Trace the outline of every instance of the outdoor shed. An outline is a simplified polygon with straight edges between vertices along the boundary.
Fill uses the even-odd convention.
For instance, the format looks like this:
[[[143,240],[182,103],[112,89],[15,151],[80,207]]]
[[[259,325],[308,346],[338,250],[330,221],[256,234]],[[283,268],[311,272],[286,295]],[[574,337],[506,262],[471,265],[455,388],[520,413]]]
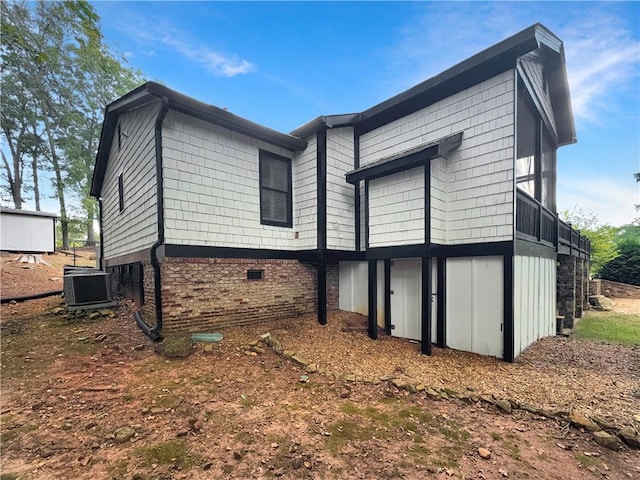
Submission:
[[[57,214],[52,213],[5,208],[0,208],[0,250],[5,251],[28,253],[46,253],[55,251],[55,225]]]

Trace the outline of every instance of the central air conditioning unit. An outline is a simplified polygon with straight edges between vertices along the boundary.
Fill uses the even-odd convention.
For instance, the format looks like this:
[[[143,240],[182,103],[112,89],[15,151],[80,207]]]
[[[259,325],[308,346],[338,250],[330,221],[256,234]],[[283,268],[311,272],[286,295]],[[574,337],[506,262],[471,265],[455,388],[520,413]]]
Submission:
[[[69,310],[93,309],[110,307],[114,306],[118,303],[113,300],[110,278],[111,274],[100,271],[88,271],[88,269],[66,272],[64,278],[64,291],[65,301]]]

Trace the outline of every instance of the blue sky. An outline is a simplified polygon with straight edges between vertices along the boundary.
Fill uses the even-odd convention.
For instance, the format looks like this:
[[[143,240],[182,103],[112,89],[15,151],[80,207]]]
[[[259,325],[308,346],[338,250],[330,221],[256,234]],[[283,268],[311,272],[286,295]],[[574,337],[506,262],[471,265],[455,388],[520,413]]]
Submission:
[[[122,54],[149,79],[159,81],[176,90],[285,133],[319,115],[361,111],[428,78],[536,22],[543,23],[564,41],[578,138],[578,144],[560,148],[558,155],[558,210],[580,207],[586,213],[596,213],[601,223],[620,225],[631,222],[637,215],[632,205],[640,202],[640,184],[635,184],[632,174],[640,169],[640,3],[544,2],[540,3],[480,2],[352,3],[120,2],[94,2],[107,43]]]

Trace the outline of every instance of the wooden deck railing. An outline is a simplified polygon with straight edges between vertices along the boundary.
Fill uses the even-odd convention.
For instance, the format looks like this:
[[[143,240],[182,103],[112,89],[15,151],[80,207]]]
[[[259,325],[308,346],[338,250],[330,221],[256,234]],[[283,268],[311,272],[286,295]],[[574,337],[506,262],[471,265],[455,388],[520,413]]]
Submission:
[[[544,244],[555,248],[560,253],[581,256],[590,256],[590,243],[588,239],[559,218],[535,199],[521,190],[517,190],[516,201],[516,230],[518,238]]]

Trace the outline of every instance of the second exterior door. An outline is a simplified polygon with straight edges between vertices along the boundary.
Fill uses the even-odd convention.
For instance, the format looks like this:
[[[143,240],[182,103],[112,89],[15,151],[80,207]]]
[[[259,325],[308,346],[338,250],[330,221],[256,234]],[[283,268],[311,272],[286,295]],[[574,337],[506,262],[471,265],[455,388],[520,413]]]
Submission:
[[[401,259],[391,261],[390,278],[390,300],[391,334],[394,336],[421,341],[422,290],[421,259]],[[436,296],[432,295],[431,301],[432,309],[432,342],[436,337]],[[437,292],[436,278],[437,279],[435,258],[432,263],[432,292]]]

